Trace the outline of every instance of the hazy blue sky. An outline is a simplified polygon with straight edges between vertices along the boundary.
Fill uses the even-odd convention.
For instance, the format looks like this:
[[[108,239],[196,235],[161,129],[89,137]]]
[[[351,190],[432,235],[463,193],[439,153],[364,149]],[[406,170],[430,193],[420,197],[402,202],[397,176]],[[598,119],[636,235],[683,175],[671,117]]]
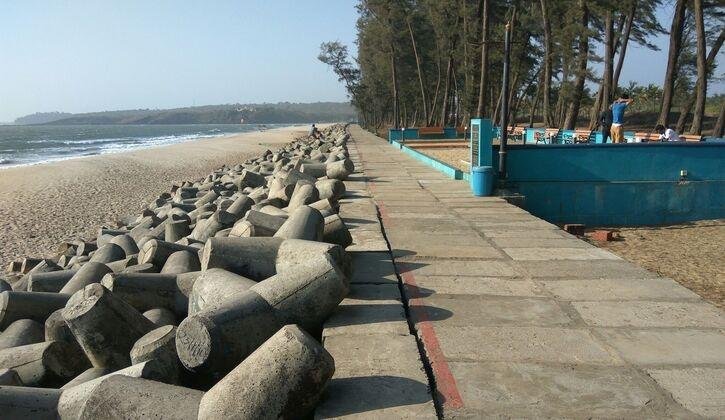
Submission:
[[[356,11],[355,0],[331,0],[141,1],[45,1],[0,1],[0,121],[9,121],[28,113],[54,111],[77,112],[137,108],[156,108],[240,102],[257,102],[346,100],[345,92],[331,72],[316,57],[321,41],[339,40],[354,48]],[[623,84],[632,79],[640,83],[662,83],[666,62],[667,38],[663,36],[658,42],[664,51],[652,52],[634,46],[628,53],[628,59],[621,78]],[[661,10],[664,27],[670,26],[671,10]],[[713,92],[724,91],[721,83],[711,88]]]

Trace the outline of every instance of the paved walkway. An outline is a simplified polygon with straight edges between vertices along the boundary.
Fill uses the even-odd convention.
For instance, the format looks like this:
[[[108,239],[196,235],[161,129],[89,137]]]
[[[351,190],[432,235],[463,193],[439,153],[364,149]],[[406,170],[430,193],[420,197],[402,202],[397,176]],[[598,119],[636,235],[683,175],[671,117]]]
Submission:
[[[342,204],[341,215],[352,228],[354,276],[351,294],[324,327],[324,343],[336,359],[337,370],[327,395],[317,411],[317,418],[356,416],[366,418],[594,417],[647,418],[725,417],[725,314],[672,280],[659,277],[604,250],[592,246],[498,198],[473,198],[466,182],[452,180],[388,145],[385,141],[353,126],[350,150],[360,174],[347,183],[351,194]]]

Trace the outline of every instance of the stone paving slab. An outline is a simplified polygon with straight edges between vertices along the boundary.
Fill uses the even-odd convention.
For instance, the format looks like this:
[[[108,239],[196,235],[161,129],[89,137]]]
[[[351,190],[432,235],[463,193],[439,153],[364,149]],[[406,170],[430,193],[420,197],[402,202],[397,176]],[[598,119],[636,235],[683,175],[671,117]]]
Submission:
[[[516,280],[509,278],[466,276],[415,276],[416,286],[406,285],[406,293],[410,296],[426,297],[433,294],[446,295],[475,295],[532,297],[545,296],[545,292],[532,280]]]
[[[483,235],[488,238],[492,238],[501,239],[499,238],[524,240],[529,239],[570,239],[571,237],[563,231],[559,230],[543,229],[527,229],[523,230],[503,229],[494,227],[486,229]]]
[[[322,401],[316,410],[315,418],[320,419],[343,418],[355,418],[366,419],[370,418],[433,419],[437,417],[432,398],[428,389],[428,380],[422,368],[422,363],[416,356],[418,352],[414,338],[409,335],[342,335],[325,338],[325,347],[331,351],[336,363],[336,371],[328,386]]]
[[[621,302],[611,301],[597,302],[573,302],[572,305],[586,323],[595,326],[620,327],[685,327],[708,328],[725,328],[725,317],[721,310],[708,303],[701,302],[664,302],[630,301]]]
[[[543,290],[552,294],[556,299],[573,301],[578,300],[586,301],[605,300],[623,301],[628,300],[685,300],[701,301],[700,297],[693,292],[682,287],[672,279],[662,278],[651,278],[647,279],[619,279],[547,280],[538,282]]]
[[[519,261],[540,261],[563,260],[582,260],[587,261],[599,259],[614,260],[621,260],[621,258],[610,252],[599,248],[588,248],[578,247],[566,248],[562,247],[556,248],[545,248],[541,247],[535,248],[503,248],[503,251],[514,260]]]
[[[665,396],[644,376],[625,367],[619,368],[596,366],[552,365],[525,363],[490,363],[454,362],[450,364],[453,374],[456,378],[465,406],[451,416],[457,418],[549,418],[659,418],[658,414],[675,411],[679,414],[684,414],[669,398]]]
[[[631,263],[621,260],[587,260],[583,261],[571,260],[547,260],[543,261],[518,261],[514,263],[518,270],[531,278],[636,278],[634,279],[643,278],[658,277],[652,273]]]
[[[385,261],[386,271],[395,272],[403,282],[403,299],[408,309],[407,314],[429,373],[438,416],[444,418],[690,418],[700,416],[725,417],[725,395],[721,378],[725,365],[725,329],[722,312],[670,279],[665,279],[583,241],[497,197],[471,197],[467,182],[451,180],[372,135],[352,126],[352,142],[359,151],[371,197],[378,210],[384,236],[393,251],[393,261]],[[389,305],[389,292],[372,292],[361,289],[343,307],[363,306],[367,295]],[[364,313],[347,319],[362,323],[361,316],[381,320],[386,314]],[[382,328],[381,339],[395,334]],[[392,281],[392,276],[377,276],[370,277]]]
[[[662,387],[671,392],[674,399],[686,408],[693,412],[708,418],[716,418],[722,415],[721,409],[725,403],[725,397],[722,391],[725,387],[725,369],[695,367],[687,369],[677,369],[647,370],[648,374],[656,380]]]
[[[377,252],[370,252],[348,251],[351,257],[352,271],[352,275],[350,281],[351,284],[373,284],[394,285],[398,286],[399,282],[389,251]]]
[[[434,294],[424,299],[428,318],[432,320],[435,327],[443,329],[448,327],[473,326],[549,326],[571,325],[573,321],[553,299],[518,297],[461,295],[452,296],[448,295]],[[416,321],[414,314],[412,319]]]
[[[442,259],[440,260],[422,260],[416,262],[417,266],[414,271],[416,276],[444,276],[448,275],[459,276],[507,277],[512,277],[520,275],[520,272],[515,269],[510,262],[497,260],[450,260]],[[406,261],[399,264],[409,270],[409,268],[414,264]]]
[[[508,248],[543,248],[547,249],[564,248],[593,248],[593,245],[581,240],[575,239],[567,239],[555,235],[550,238],[541,238],[528,236],[526,237],[490,237],[492,244],[499,248],[505,249]]]
[[[647,330],[611,329],[597,329],[596,331],[602,340],[616,349],[623,358],[631,363],[644,366],[675,365],[699,365],[706,364],[725,365],[725,336],[722,331],[687,329],[651,329]]]
[[[466,326],[442,328],[438,336],[442,344],[443,353],[449,360],[464,361],[492,361],[579,364],[614,365],[623,365],[624,361],[591,333],[588,329],[578,328],[507,326],[503,327],[499,326],[491,327],[466,325]]]

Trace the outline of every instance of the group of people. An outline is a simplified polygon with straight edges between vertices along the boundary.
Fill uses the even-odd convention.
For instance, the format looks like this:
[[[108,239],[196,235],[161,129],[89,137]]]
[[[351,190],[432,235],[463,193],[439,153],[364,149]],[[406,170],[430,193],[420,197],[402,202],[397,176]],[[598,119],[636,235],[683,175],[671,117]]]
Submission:
[[[626,94],[622,94],[619,98],[612,103],[610,107],[602,112],[599,117],[598,124],[602,131],[603,135],[603,143],[607,143],[609,138],[614,143],[622,143],[626,142],[623,129],[624,114],[626,109],[634,101]],[[680,137],[676,131],[669,127],[665,127],[662,123],[655,126],[655,132],[659,134],[659,141],[681,141]]]

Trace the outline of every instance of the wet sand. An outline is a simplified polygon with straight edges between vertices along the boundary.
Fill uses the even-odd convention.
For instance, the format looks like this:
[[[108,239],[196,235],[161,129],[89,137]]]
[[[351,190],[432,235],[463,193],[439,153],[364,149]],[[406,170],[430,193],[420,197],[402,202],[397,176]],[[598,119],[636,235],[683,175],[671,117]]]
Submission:
[[[308,126],[297,126],[200,140],[154,148],[68,160],[0,170],[0,263],[4,269],[9,261],[28,256],[51,256],[60,242],[80,237],[93,237],[100,226],[116,221],[121,216],[138,214],[153,199],[176,183],[186,180],[192,181],[204,176],[224,164],[236,164],[256,155],[268,148],[272,150],[307,132]]]

